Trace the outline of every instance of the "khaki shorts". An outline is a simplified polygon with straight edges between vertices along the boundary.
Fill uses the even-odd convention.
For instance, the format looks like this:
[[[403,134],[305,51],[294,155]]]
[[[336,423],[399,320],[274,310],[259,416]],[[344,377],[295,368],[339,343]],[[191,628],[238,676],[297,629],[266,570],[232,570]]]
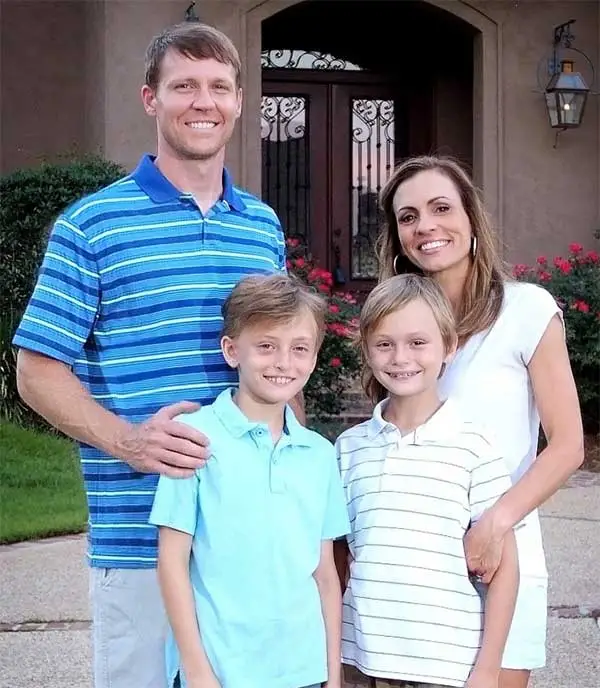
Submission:
[[[343,688],[448,688],[448,686],[444,686],[440,684],[433,684],[417,683],[408,681],[376,678],[366,676],[357,669],[348,665],[343,665]]]
[[[155,569],[139,569],[91,568],[90,573],[90,589],[92,604],[93,618],[94,688],[167,688],[167,674],[165,662],[165,640],[167,629],[167,620],[160,593]]]

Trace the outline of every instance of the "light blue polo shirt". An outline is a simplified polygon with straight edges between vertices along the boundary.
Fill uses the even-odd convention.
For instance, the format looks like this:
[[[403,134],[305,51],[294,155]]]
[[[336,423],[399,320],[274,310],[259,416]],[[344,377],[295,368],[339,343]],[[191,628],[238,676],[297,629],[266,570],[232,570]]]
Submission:
[[[346,505],[333,446],[328,440],[299,424],[289,406],[285,414],[286,430],[274,447],[267,425],[249,421],[232,400],[233,388],[222,392],[213,404],[178,419],[210,436],[212,454],[206,466],[189,479],[160,478],[149,522],[193,534],[190,573],[203,645],[222,688],[296,688],[327,681],[326,640],[319,594],[313,574],[319,562],[321,541],[341,537],[350,531]],[[169,643],[167,653],[168,678],[172,680],[180,667],[174,642]]]

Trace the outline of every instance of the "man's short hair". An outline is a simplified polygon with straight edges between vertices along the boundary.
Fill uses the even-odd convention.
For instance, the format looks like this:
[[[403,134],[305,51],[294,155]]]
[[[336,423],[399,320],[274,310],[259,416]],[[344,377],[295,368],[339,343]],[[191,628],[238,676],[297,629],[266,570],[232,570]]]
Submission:
[[[152,39],[146,51],[145,62],[145,84],[155,91],[160,81],[160,69],[166,53],[171,50],[191,59],[213,59],[219,62],[234,67],[236,87],[240,87],[241,63],[239,54],[233,43],[224,33],[209,25],[196,22],[184,22],[167,28]]]

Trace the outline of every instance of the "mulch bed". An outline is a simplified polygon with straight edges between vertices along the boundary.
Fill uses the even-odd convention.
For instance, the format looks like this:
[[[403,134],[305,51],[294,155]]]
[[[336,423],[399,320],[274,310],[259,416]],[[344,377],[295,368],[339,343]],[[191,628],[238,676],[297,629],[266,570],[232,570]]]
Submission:
[[[600,472],[600,434],[594,435],[586,435],[584,439],[585,458],[582,469],[596,472]]]

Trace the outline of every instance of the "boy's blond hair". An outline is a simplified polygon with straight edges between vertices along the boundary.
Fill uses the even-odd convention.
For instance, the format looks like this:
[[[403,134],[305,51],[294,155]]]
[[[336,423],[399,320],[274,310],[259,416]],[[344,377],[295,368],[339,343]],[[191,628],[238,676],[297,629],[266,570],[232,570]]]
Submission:
[[[455,320],[450,303],[440,287],[433,279],[416,274],[408,273],[389,278],[379,283],[368,296],[361,311],[358,343],[360,347],[362,363],[362,384],[366,394],[375,404],[384,399],[388,393],[384,386],[376,379],[368,363],[368,339],[377,329],[384,318],[420,298],[430,307],[441,333],[446,353],[452,351],[456,345],[457,337]]]
[[[309,312],[315,320],[317,343],[317,349],[321,345],[325,332],[326,300],[296,278],[285,274],[277,273],[268,275],[251,275],[242,279],[234,288],[222,306],[223,323],[222,336],[236,338],[245,328],[263,324],[273,324],[277,325],[289,323],[304,312]]]

